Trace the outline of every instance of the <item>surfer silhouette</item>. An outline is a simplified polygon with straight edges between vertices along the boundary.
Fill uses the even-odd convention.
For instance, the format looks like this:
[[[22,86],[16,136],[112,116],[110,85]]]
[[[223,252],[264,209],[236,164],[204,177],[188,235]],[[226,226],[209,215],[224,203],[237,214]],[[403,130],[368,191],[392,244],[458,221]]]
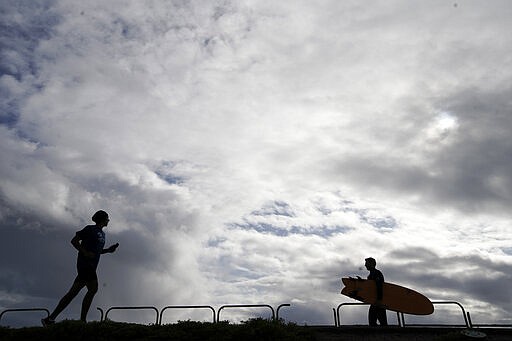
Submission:
[[[370,257],[365,259],[365,265],[366,269],[370,272],[367,278],[369,280],[374,280],[376,284],[377,296],[377,300],[375,304],[370,305],[368,313],[369,326],[377,326],[377,320],[381,326],[387,326],[387,320],[386,309],[382,306],[383,290],[384,277],[381,271],[376,268],[376,260]]]
[[[109,222],[109,216],[104,210],[99,210],[91,217],[95,225],[89,225],[78,231],[71,241],[71,244],[78,250],[77,265],[77,270],[78,274],[72,286],[69,290],[62,298],[54,310],[48,317],[41,320],[44,327],[55,323],[55,319],[71,302],[84,287],[87,287],[87,292],[84,297],[81,309],[81,321],[86,322],[86,317],[93,299],[98,289],[98,281],[96,271],[101,254],[115,252],[120,243],[116,243],[108,248],[104,249],[105,239],[105,233],[102,229],[107,226]]]

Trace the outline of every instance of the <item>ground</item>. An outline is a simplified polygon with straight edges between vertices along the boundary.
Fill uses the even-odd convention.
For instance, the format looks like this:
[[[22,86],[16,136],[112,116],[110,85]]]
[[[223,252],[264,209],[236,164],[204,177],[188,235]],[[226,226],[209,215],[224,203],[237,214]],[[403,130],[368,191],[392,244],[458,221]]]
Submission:
[[[341,340],[348,341],[357,340],[372,341],[370,340],[389,341],[415,340],[419,341],[434,340],[438,341],[477,340],[460,334],[463,328],[401,328],[397,327],[379,328],[370,328],[366,326],[336,327],[328,326],[301,326],[281,321],[271,321],[260,319],[256,319],[237,324],[230,324],[226,322],[214,323],[207,323],[187,321],[169,325],[143,325],[108,321],[104,322],[83,323],[76,321],[64,321],[48,328],[36,327],[13,329],[0,326],[0,341],[14,341],[33,340],[44,341],[48,340],[107,341],[125,341],[196,340],[213,340],[217,341],[228,340],[240,340],[244,341],[261,340],[288,340],[292,341],[309,340],[328,341]],[[487,328],[479,330],[487,334],[485,340],[502,341],[512,341],[512,328]]]

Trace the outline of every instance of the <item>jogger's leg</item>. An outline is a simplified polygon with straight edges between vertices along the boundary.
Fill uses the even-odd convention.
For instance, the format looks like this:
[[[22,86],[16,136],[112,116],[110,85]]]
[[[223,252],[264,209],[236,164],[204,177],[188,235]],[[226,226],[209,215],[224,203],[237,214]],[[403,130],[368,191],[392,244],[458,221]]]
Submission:
[[[63,296],[54,310],[49,316],[49,319],[54,320],[69,304],[76,296],[85,285],[85,283],[81,281],[77,277],[69,291]]]
[[[95,295],[98,290],[98,282],[97,280],[93,280],[86,283],[86,285],[88,290],[84,298],[82,303],[81,316],[81,320],[85,322],[86,320],[87,314],[91,305],[93,299]]]

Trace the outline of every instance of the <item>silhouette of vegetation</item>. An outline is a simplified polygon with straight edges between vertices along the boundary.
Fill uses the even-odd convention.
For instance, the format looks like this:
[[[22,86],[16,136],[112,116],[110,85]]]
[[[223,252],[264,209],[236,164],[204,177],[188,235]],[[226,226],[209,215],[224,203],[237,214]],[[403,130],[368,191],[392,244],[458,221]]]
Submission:
[[[34,327],[14,329],[0,326],[0,341],[48,341],[52,340],[87,341],[160,341],[169,340],[214,341],[254,341],[269,341],[273,340],[296,341],[309,341],[313,340],[324,341],[342,340],[347,341],[396,341],[425,340],[448,341],[466,340],[469,338],[461,334],[462,328],[406,328],[392,327],[378,328],[363,326],[344,327],[340,328],[320,326],[299,326],[295,324],[258,318],[249,320],[239,324],[186,321],[182,321],[175,324],[159,325],[146,325],[108,321],[84,323],[79,321],[66,320],[47,327]],[[508,328],[487,329],[484,330],[489,340],[504,341],[512,340],[512,330]]]
[[[227,322],[213,323],[189,321],[181,321],[176,324],[160,325],[144,325],[109,321],[84,323],[79,321],[67,320],[45,328],[36,327],[13,329],[0,326],[0,341],[19,341],[30,340],[47,341],[51,340],[88,341],[92,340],[99,341],[108,341],[179,340],[242,340],[246,341],[255,340],[314,340],[314,334],[310,330],[288,322],[267,320],[259,318],[245,321],[240,324],[231,324]]]

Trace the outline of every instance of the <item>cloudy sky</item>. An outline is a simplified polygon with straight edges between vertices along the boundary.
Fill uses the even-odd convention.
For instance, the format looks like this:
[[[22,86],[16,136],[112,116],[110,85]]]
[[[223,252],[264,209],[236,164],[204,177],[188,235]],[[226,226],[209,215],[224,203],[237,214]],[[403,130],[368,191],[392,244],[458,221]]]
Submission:
[[[472,315],[473,323],[512,323],[512,248],[510,203],[512,199],[512,56],[512,4],[508,1],[100,1],[7,1],[0,4],[0,309],[20,307],[53,307],[74,280],[76,252],[69,242],[99,208],[108,211],[112,221],[106,229],[108,243],[120,242],[118,253],[103,256],[99,269],[100,287],[89,317],[98,320],[97,306],[131,305],[260,304],[292,304],[280,313],[285,320],[310,324],[332,324],[332,308],[351,299],[339,296],[341,276],[367,276],[363,259],[373,255],[388,281],[414,288],[436,301],[459,301]],[[441,305],[433,316],[420,318],[419,322],[463,321],[459,310]],[[365,309],[344,310],[344,322],[365,323]],[[2,324],[34,323],[34,315],[12,314]],[[208,314],[172,312],[167,320],[194,318],[209,320]],[[79,318],[80,297],[59,318]],[[236,320],[241,312],[225,311],[224,318]]]

